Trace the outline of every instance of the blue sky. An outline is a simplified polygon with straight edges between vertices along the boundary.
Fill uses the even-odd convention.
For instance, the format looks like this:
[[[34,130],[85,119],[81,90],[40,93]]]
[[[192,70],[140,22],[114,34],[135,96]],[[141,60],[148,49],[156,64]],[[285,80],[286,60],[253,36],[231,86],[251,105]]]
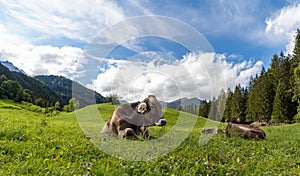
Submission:
[[[152,1],[143,2],[135,6],[140,6],[139,10],[127,13],[134,15],[145,13],[174,17],[183,21],[193,26],[203,34],[213,46],[216,52],[240,55],[245,59],[251,58],[257,60],[263,60],[267,67],[270,59],[275,52],[285,51],[289,41],[288,37],[283,34],[276,35],[266,32],[267,25],[265,20],[274,18],[280,9],[291,6],[298,3],[296,1],[272,0],[260,1],[256,0],[252,1],[239,1],[235,0],[229,1],[213,1],[209,0],[195,1],[178,1],[161,1],[153,3]]]
[[[300,0],[255,0],[251,1],[243,0],[193,0],[189,1],[179,0],[152,1],[148,0],[134,1],[135,0],[121,1],[93,0],[61,1],[56,0],[50,1],[43,0],[39,1],[5,0],[0,2],[0,60],[7,60],[31,75],[46,74],[53,74],[62,75],[74,79],[82,73],[87,72],[85,50],[87,45],[101,32],[115,25],[135,17],[148,16],[156,16],[171,17],[193,28],[203,35],[214,49],[214,59],[218,58],[223,66],[222,73],[227,78],[225,86],[218,86],[213,91],[212,81],[221,82],[210,78],[210,87],[201,87],[202,83],[197,83],[203,75],[196,71],[201,69],[195,67],[195,74],[188,69],[188,73],[193,76],[196,87],[200,87],[200,96],[206,98],[216,94],[207,92],[218,92],[220,88],[231,87],[238,83],[246,85],[250,76],[258,73],[262,65],[268,68],[273,54],[283,51],[287,54],[291,52],[293,47],[293,39],[296,29],[300,27]],[[103,93],[109,93],[108,89],[100,86],[111,79],[122,63],[122,59],[145,57],[158,58],[173,57],[179,60],[182,59],[181,64],[186,65],[202,54],[187,49],[179,43],[168,39],[158,38],[152,37],[140,37],[129,40],[116,47],[110,54],[110,60],[105,60],[105,64],[100,63],[99,58],[92,62],[99,70],[87,81],[82,83]],[[212,71],[216,72],[215,67],[204,62],[206,75]],[[171,95],[163,99],[175,99],[179,96]],[[191,97],[195,95],[182,93],[183,96]],[[153,26],[153,30],[158,30],[159,26]],[[104,75],[97,75],[100,69]],[[100,68],[100,65],[108,65],[104,68]],[[161,87],[158,80],[156,87]],[[180,68],[179,63],[174,63]],[[155,92],[160,93],[155,88]],[[160,78],[164,80],[168,78]]]

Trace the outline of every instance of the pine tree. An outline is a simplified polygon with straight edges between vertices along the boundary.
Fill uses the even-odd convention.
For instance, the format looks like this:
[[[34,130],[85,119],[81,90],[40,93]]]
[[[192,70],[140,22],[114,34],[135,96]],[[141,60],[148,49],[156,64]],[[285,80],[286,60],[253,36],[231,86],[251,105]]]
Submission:
[[[224,115],[225,108],[226,102],[226,94],[224,90],[225,89],[221,89],[220,93],[217,99],[216,105],[217,107],[216,120],[219,121],[223,120],[224,121],[223,117]]]
[[[202,117],[208,118],[209,109],[208,104],[209,103],[205,100],[202,100],[201,102],[201,106],[200,104],[198,115]]]
[[[296,66],[297,68],[300,62],[300,29],[297,29],[297,31],[295,39],[295,44],[292,56],[292,64],[291,71],[292,75],[294,72],[294,68],[295,70]]]
[[[298,122],[300,119],[300,31],[298,28],[297,30],[297,34],[295,40],[295,46],[293,52],[291,67],[291,71],[293,74],[292,85],[292,89],[293,95],[292,99],[297,105],[298,106],[297,111],[297,115],[296,113],[295,118]]]
[[[213,98],[210,102],[210,109],[209,113],[208,118],[214,120],[218,119],[217,116],[217,101],[215,97],[213,97]]]
[[[267,74],[263,76],[262,76],[258,83],[258,88],[256,91],[258,92],[257,103],[256,101],[257,105],[256,106],[259,118],[258,120],[263,121],[268,121],[271,117],[273,105],[274,98],[274,94],[275,94],[272,81],[268,76]]]
[[[224,109],[223,121],[230,121],[231,117],[231,104],[233,93],[229,87],[226,94],[227,99],[226,97],[225,111]]]
[[[272,122],[283,122],[287,120],[288,119],[287,115],[288,115],[289,108],[288,105],[288,101],[289,101],[286,96],[286,86],[284,83],[280,82],[279,83],[276,90],[276,94],[274,100],[273,107],[272,118]]]
[[[256,108],[257,106],[256,102],[257,96],[258,93],[256,91],[257,87],[256,89],[257,84],[258,76],[257,74],[255,78],[251,77],[250,79],[249,86],[249,91],[247,95],[246,108],[246,121],[249,122],[254,121],[259,118],[258,117],[258,116]]]
[[[298,67],[295,68],[294,73],[294,82],[295,84],[293,88],[293,98],[292,96],[293,101],[299,104],[297,108],[297,114],[295,115],[295,119],[296,121],[300,121],[300,61]]]
[[[273,80],[273,88],[275,89],[273,89],[275,92],[280,78],[280,65],[282,62],[276,53],[275,55],[274,53],[272,60],[269,71],[268,72],[269,78]]]
[[[233,94],[231,104],[231,114],[233,118],[237,118],[239,122],[244,122],[245,120],[245,110],[246,106],[245,105],[245,101],[244,97],[242,93],[242,89],[240,85],[237,85]]]

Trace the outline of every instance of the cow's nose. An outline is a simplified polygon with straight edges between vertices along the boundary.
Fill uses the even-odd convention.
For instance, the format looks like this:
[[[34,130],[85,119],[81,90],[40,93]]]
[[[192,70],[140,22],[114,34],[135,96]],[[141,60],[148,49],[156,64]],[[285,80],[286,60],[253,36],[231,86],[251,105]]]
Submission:
[[[167,120],[165,119],[161,119],[161,126],[165,126],[167,124]]]
[[[165,126],[167,122],[167,120],[165,119],[161,119],[156,123],[154,124],[157,126]]]

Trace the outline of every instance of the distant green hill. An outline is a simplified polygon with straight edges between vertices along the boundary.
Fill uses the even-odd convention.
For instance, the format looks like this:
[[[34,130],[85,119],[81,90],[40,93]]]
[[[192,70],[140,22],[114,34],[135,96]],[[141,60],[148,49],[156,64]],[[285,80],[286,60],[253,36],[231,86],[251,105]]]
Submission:
[[[21,72],[11,71],[6,67],[0,64],[0,99],[6,98],[14,100],[18,102],[24,101],[36,104],[40,106],[46,107],[53,106],[56,102],[60,102],[61,107],[69,103],[69,100],[73,97],[80,101],[80,108],[91,104],[107,102],[106,98],[100,94],[83,86],[76,82],[61,76],[40,76],[32,77],[25,74]]]
[[[67,104],[69,99],[73,97],[74,97],[80,101],[80,107],[96,103],[105,103],[107,102],[106,98],[102,96],[102,95],[92,90],[87,88],[76,82],[62,76],[50,75],[42,75],[34,77],[41,81],[45,83],[52,90],[59,94],[62,98],[63,99],[63,103]],[[73,95],[72,94],[72,90],[73,92],[74,90]]]

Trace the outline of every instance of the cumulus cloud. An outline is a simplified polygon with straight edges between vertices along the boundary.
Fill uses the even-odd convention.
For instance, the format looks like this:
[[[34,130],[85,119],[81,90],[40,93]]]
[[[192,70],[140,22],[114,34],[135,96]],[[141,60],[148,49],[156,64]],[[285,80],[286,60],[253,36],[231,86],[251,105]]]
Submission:
[[[197,97],[205,99],[209,99],[218,95],[221,89],[226,89],[229,87],[233,89],[236,84],[239,83],[243,86],[246,86],[249,81],[250,76],[259,72],[263,64],[262,62],[251,63],[251,61],[239,63],[227,62],[225,54],[216,54],[212,52],[207,53],[199,52],[194,52],[184,56],[182,60],[178,60],[171,63],[166,61],[162,64],[155,64],[155,58],[151,61],[146,63],[142,62],[126,61],[122,63],[117,63],[118,61],[106,68],[106,70],[98,74],[97,78],[88,86],[105,95],[108,94],[117,94],[126,100],[131,101],[141,99],[149,94],[155,94],[160,100],[169,101],[184,97],[190,98]],[[115,61],[109,60],[112,64]]]
[[[27,47],[22,46],[18,47],[8,48],[3,48],[1,52],[1,60],[8,60],[18,67],[23,69],[27,74],[32,75],[41,75],[39,74],[47,75],[51,74],[60,75],[66,76],[71,78],[78,68],[78,59],[83,56],[83,49],[79,48],[67,46],[63,47],[55,47],[47,45],[43,46],[33,46],[28,45]]]
[[[286,52],[291,54],[293,50],[294,46],[294,37],[296,29],[299,28],[300,24],[300,17],[299,19],[300,13],[300,3],[284,7],[276,12],[270,17],[266,19],[266,24],[267,24],[266,28],[266,32],[271,33],[278,35],[282,35],[288,38],[289,42],[286,46]]]

